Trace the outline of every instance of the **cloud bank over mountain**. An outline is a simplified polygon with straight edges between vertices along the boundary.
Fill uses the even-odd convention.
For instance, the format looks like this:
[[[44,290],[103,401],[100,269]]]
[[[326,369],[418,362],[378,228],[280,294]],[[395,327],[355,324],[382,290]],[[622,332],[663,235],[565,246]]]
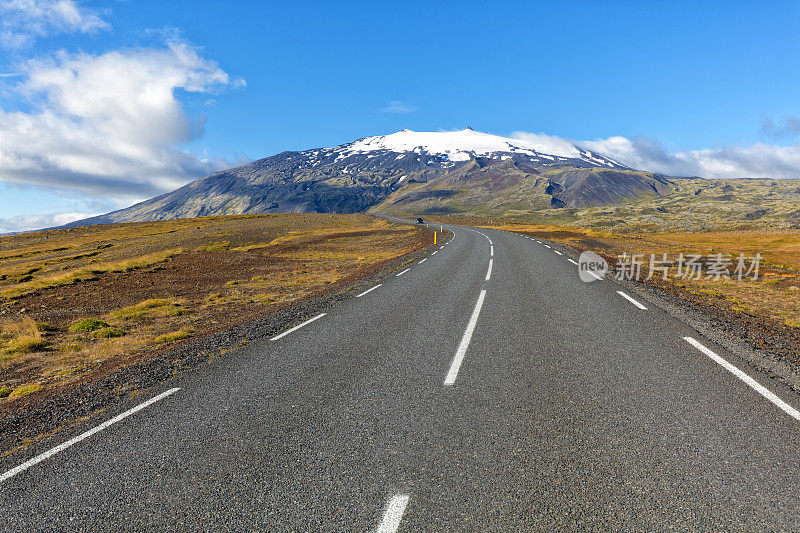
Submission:
[[[615,159],[633,168],[657,172],[674,176],[697,176],[705,178],[777,178],[796,179],[800,178],[800,144],[786,146],[767,144],[759,142],[746,146],[733,146],[673,152],[668,150],[660,141],[641,137],[631,139],[621,136],[614,136],[603,139],[587,140],[570,140],[559,137],[521,131],[513,132],[512,137],[533,142],[547,142],[554,146],[576,144]]]

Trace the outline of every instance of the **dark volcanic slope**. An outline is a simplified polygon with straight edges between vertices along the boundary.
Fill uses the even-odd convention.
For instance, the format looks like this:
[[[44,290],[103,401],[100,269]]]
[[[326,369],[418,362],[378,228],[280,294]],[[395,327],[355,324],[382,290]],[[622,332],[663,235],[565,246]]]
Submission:
[[[176,190],[125,209],[71,224],[147,221],[226,214],[285,212],[313,212],[350,213],[366,211],[383,202],[388,206],[400,201],[404,210],[410,212],[428,212],[431,199],[456,194],[441,190],[442,184],[462,183],[469,188],[483,184],[484,190],[475,189],[459,198],[460,206],[447,209],[465,212],[486,204],[485,193],[491,194],[494,201],[511,204],[522,202],[524,209],[551,207],[581,207],[614,204],[670,192],[672,188],[670,181],[656,174],[635,171],[599,154],[576,147],[560,155],[546,154],[526,142],[468,130],[457,132],[419,133],[406,130],[387,136],[366,138],[337,147],[282,153],[202,178]]]
[[[557,165],[544,168],[532,166],[513,160],[498,160],[479,158],[461,168],[422,184],[412,184],[397,191],[374,210],[386,213],[452,214],[499,215],[565,207],[586,207],[618,204],[666,195],[674,191],[674,184],[664,176],[640,171],[566,165]]]
[[[557,176],[550,177],[551,183],[558,183],[561,189],[556,197],[563,202],[566,206],[579,208],[623,203],[644,197],[662,196],[675,190],[672,184],[666,177],[651,173],[626,170],[622,171],[598,168],[570,168],[562,170]]]

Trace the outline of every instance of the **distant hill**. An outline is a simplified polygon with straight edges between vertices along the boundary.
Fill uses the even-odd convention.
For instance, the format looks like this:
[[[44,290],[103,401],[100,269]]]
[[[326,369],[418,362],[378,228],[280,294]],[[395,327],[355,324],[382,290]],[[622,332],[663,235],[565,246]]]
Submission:
[[[635,170],[601,154],[577,146],[541,147],[527,141],[496,136],[468,129],[452,132],[417,132],[405,130],[390,135],[365,138],[335,147],[282,153],[204,177],[174,191],[115,212],[76,222],[69,225],[162,220],[210,215],[286,212],[354,213],[367,211],[417,213],[465,213],[485,211],[488,205],[501,211],[596,207],[664,196],[675,190],[674,180],[658,174]]]

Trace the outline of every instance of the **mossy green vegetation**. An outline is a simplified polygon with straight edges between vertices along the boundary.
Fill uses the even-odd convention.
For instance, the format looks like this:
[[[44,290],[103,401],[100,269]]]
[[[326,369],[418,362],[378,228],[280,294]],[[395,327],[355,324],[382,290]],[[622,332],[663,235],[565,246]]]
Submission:
[[[84,318],[74,323],[69,327],[69,331],[73,333],[89,332],[93,332],[100,329],[109,327],[108,323],[104,321],[92,318]]]
[[[116,338],[124,336],[126,333],[125,331],[119,328],[111,327],[105,327],[100,329],[93,332],[91,337],[98,338]]]
[[[173,342],[186,339],[192,336],[192,331],[177,331],[170,333],[157,337],[154,341],[155,343],[160,344]]]
[[[13,399],[21,397],[38,391],[42,389],[41,385],[37,383],[30,383],[16,388],[6,397],[9,399]]]

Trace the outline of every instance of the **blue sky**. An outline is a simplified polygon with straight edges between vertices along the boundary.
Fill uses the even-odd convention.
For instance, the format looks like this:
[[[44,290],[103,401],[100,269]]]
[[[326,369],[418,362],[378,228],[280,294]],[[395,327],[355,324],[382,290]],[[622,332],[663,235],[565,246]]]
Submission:
[[[115,208],[163,192],[218,168],[282,151],[340,144],[357,138],[405,129],[430,130],[472,128],[503,135],[547,134],[592,144],[593,148],[645,169],[712,176],[800,177],[800,31],[800,2],[529,2],[488,4],[464,2],[199,2],[30,0],[24,9],[11,0],[0,0],[0,181],[0,230],[24,229]]]

